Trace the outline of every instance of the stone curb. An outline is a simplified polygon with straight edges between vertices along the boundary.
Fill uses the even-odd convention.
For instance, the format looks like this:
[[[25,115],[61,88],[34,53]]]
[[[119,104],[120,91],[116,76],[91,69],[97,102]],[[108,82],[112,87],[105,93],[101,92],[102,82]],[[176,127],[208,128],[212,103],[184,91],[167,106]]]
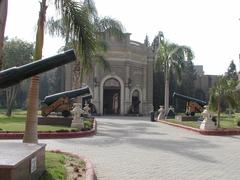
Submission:
[[[239,135],[240,135],[240,128],[235,128],[229,129],[225,128],[214,130],[202,130],[200,129],[187,126],[173,123],[172,122],[168,122],[164,120],[157,120],[157,122],[159,122],[170,125],[181,128],[195,132],[199,133],[203,135],[207,135],[220,136]]]
[[[41,139],[55,139],[62,138],[76,138],[90,136],[95,135],[97,132],[97,124],[96,120],[94,120],[93,127],[93,129],[87,131],[71,132],[38,132],[38,138]],[[24,133],[25,132],[0,132],[0,139],[23,139]]]
[[[94,167],[91,161],[85,157],[84,156],[80,156],[72,153],[67,152],[63,152],[59,150],[50,150],[50,152],[61,153],[66,154],[64,155],[69,155],[80,159],[84,161],[86,165],[86,180],[97,180],[97,177],[95,172]]]

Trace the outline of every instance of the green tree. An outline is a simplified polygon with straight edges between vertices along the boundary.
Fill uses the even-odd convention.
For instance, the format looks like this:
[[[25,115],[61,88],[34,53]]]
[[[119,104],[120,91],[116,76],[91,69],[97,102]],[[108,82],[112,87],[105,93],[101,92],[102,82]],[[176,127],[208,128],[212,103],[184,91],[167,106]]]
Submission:
[[[122,35],[123,28],[120,22],[108,17],[100,18],[98,17],[96,8],[94,2],[91,0],[85,0],[82,5],[81,8],[82,13],[76,18],[81,22],[82,22],[83,26],[87,26],[92,31],[85,31],[84,28],[81,28],[81,35],[82,35],[81,39],[74,39],[71,35],[69,29],[68,22],[65,18],[54,20],[54,17],[48,22],[48,26],[50,34],[55,35],[61,36],[61,37],[65,38],[65,47],[74,47],[76,50],[78,59],[75,63],[73,71],[73,89],[81,87],[83,79],[83,76],[87,74],[92,71],[94,65],[97,63],[101,64],[107,69],[110,67],[107,61],[104,59],[103,54],[107,49],[106,43],[102,37],[103,33],[107,31],[109,33],[121,37]],[[89,37],[90,34],[93,37]]]
[[[144,45],[147,47],[151,46],[150,45],[149,38],[147,34],[144,41]]]
[[[28,63],[32,61],[33,45],[33,44],[14,38],[16,39],[13,39],[5,41],[5,44],[3,50],[4,68],[9,68],[15,66],[19,66]],[[11,116],[12,110],[16,97],[17,92],[20,87],[20,84],[13,86],[6,88],[6,101],[7,109],[6,114],[7,116]]]
[[[64,21],[65,26],[68,33],[64,36],[68,36],[76,46],[76,51],[84,57],[88,56],[86,52],[93,52],[89,50],[94,49],[95,43],[94,34],[92,30],[92,25],[88,17],[89,17],[87,13],[86,8],[79,3],[73,0],[55,0],[55,6],[61,17]],[[37,132],[37,113],[38,107],[39,85],[39,76],[35,76],[31,78],[31,83],[29,89],[27,111],[27,118],[25,131],[24,135],[23,142],[38,143]],[[47,7],[46,0],[42,0],[40,4],[40,9],[38,22],[37,29],[35,50],[33,56],[35,60],[41,59],[42,55],[42,51],[44,40],[45,19]]]
[[[165,111],[167,114],[169,107],[169,86],[170,78],[171,74],[175,73],[179,81],[181,78],[181,74],[184,68],[185,62],[186,61],[191,61],[193,58],[193,54],[192,50],[188,47],[184,46],[180,46],[176,44],[172,43],[169,42],[164,39],[162,39],[158,48],[157,55],[157,59],[156,66],[159,68],[163,70],[164,74],[165,83],[164,98],[164,103]]]
[[[8,0],[0,0],[0,70],[2,69],[3,63],[3,49],[4,37],[6,22],[7,18],[8,6]]]
[[[219,79],[215,85],[215,86],[210,89],[210,109],[215,110],[217,110],[217,127],[220,127],[220,114],[222,110],[221,107],[221,105],[223,102],[228,104],[233,108],[235,108],[237,106],[236,95],[236,85],[235,81],[225,76],[223,76],[219,78]]]
[[[236,66],[233,60],[232,60],[228,68],[226,75],[229,79],[233,79],[233,80],[237,81],[238,78],[237,73]]]
[[[184,72],[183,70],[182,75],[181,82],[177,84],[177,86],[176,91],[181,94],[183,94],[187,96],[193,97],[196,95],[194,94],[195,90],[194,83],[193,83],[196,79],[197,78],[193,63],[192,61],[186,61],[185,63]],[[179,100],[176,99],[176,110],[179,111],[185,111],[186,102]],[[200,97],[195,97],[198,98]]]
[[[23,139],[23,142],[28,143],[38,143],[37,124],[37,114],[38,108],[39,88],[39,75],[37,75],[31,78],[31,79],[27,100],[28,98],[27,109],[27,118],[25,126],[25,131]],[[42,52],[44,41],[44,33],[45,19],[47,7],[46,4],[46,0],[42,0],[40,4],[40,9],[37,27],[36,39],[35,48],[34,52],[33,57],[34,60],[38,60],[42,58]]]

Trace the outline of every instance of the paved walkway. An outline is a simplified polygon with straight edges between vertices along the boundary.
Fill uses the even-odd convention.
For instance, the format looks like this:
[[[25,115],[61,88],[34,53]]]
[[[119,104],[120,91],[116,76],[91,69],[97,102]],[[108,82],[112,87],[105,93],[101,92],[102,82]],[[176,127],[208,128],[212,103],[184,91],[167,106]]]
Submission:
[[[145,118],[119,117],[98,117],[98,132],[96,136],[84,138],[74,139],[41,140],[38,142],[47,144],[47,149],[57,149],[82,155],[87,157],[93,162],[99,180],[189,180],[218,179],[229,180],[236,180],[240,179],[240,136],[216,137],[218,136],[204,136],[193,132],[163,124],[150,122],[149,117]]]

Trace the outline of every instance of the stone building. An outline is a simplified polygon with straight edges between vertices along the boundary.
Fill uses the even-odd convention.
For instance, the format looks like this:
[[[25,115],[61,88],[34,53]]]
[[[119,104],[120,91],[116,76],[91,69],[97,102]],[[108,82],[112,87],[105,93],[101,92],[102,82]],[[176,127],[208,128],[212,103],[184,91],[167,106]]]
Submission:
[[[210,88],[212,88],[215,84],[219,78],[221,76],[217,75],[200,75],[202,76],[197,76],[197,78],[194,83],[195,89],[195,97],[197,97],[199,99],[207,101],[209,100],[210,91],[209,93]]]
[[[103,68],[96,65],[94,71],[85,78],[85,84],[88,85],[93,96],[92,102],[95,106],[97,115],[115,115],[140,114],[147,115],[153,108],[153,59],[152,51],[143,44],[130,39],[130,33],[125,33],[123,39],[119,39],[109,35],[104,36],[109,48],[105,55],[105,59],[110,63],[111,71],[109,72],[104,70]],[[70,90],[72,86],[72,65],[66,65],[65,86],[65,90]]]

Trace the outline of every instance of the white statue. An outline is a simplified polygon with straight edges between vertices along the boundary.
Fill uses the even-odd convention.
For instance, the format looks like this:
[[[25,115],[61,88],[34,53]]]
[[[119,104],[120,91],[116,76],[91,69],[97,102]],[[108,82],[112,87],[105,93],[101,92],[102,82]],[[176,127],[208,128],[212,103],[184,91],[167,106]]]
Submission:
[[[73,115],[73,119],[72,122],[71,127],[75,127],[81,129],[83,126],[83,121],[81,117],[81,116],[84,112],[84,110],[82,110],[81,105],[81,103],[74,103],[73,105],[74,107],[72,111]]]
[[[202,113],[202,115],[204,119],[201,124],[200,127],[200,129],[205,130],[213,130],[217,128],[215,124],[216,123],[212,121],[213,115],[209,112],[208,107],[209,106],[204,106],[205,109],[204,110]]]
[[[158,120],[162,120],[165,119],[165,111],[164,106],[160,106],[160,109],[158,110],[159,114],[158,116]]]
[[[88,103],[85,103],[85,105],[83,109],[84,111],[84,116],[85,114],[88,118],[91,114],[90,111],[91,113],[91,108],[90,108]]]
[[[115,93],[113,96],[113,100],[112,105],[114,114],[117,114],[118,112],[118,105],[119,101],[118,103],[119,99],[118,93]]]

